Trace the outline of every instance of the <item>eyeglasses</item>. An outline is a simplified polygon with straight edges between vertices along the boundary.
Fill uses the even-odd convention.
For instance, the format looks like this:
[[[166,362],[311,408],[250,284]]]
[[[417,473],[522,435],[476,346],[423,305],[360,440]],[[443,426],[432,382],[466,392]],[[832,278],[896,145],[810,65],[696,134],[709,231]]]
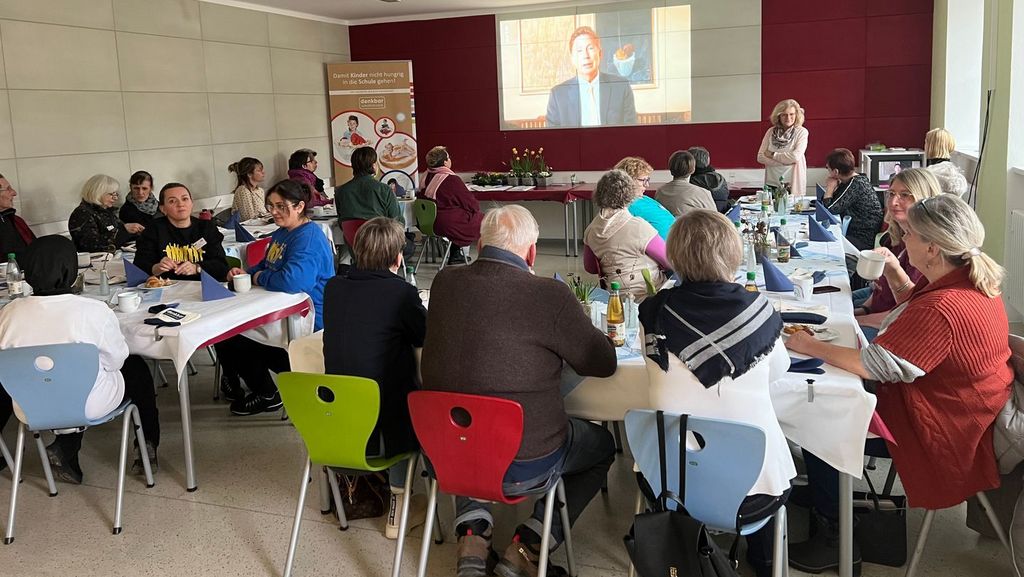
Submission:
[[[650,181],[650,177],[642,177],[644,178],[639,178],[635,179],[638,183],[643,185],[645,186],[649,185]]]
[[[116,198],[115,199],[119,197],[119,193],[117,192],[111,192],[106,194],[112,198]]]
[[[901,192],[897,193],[890,190],[891,191],[887,191],[886,196],[888,200],[892,200],[898,197],[901,200],[905,200],[913,201],[913,194],[909,192]]]
[[[294,203],[282,202],[279,203],[269,203],[265,204],[265,207],[268,212],[273,211],[284,212],[288,212],[290,208],[297,206]]]

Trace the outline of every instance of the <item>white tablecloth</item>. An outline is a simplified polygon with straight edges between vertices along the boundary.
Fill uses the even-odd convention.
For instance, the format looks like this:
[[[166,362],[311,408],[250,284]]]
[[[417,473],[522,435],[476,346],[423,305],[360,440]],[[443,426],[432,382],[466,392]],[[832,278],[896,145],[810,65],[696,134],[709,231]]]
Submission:
[[[151,358],[171,360],[181,375],[188,360],[202,344],[244,324],[269,314],[305,303],[309,303],[310,311],[305,317],[283,319],[246,331],[244,335],[262,343],[283,348],[287,347],[290,335],[292,339],[312,333],[315,314],[309,297],[303,293],[293,294],[267,291],[259,286],[246,293],[236,293],[235,297],[206,302],[202,302],[200,282],[196,281],[179,281],[176,285],[153,291],[143,291],[145,300],[139,310],[132,313],[115,312],[131,353]],[[177,302],[181,311],[200,313],[200,318],[183,326],[171,328],[159,328],[143,324],[144,320],[152,316],[147,309],[155,304]],[[83,296],[109,300],[96,294],[99,287],[87,287]],[[112,285],[111,294],[133,290],[122,285]]]
[[[771,394],[776,414],[787,438],[807,449],[837,469],[859,479],[862,474],[864,441],[876,401],[875,396],[865,391],[860,377],[826,364],[824,375],[806,375],[793,372],[772,385]],[[587,378],[574,387],[565,397],[566,410],[570,415],[590,420],[607,421],[621,421],[629,408],[656,408],[649,406],[647,367],[643,358],[619,362],[616,373],[608,378]],[[798,268],[826,271],[828,276],[817,286],[830,285],[840,288],[838,292],[815,295],[807,306],[826,305],[830,312],[823,326],[835,329],[841,335],[833,344],[856,347],[862,335],[853,315],[849,282],[845,268],[843,243],[838,241],[829,243],[813,242],[799,250],[804,257],[777,266],[787,273]],[[769,299],[778,305],[785,303],[799,306],[792,294],[765,292]],[[807,377],[814,378],[814,402],[808,402]],[[833,233],[841,239],[838,227],[833,227]],[[758,281],[763,282],[759,266]]]

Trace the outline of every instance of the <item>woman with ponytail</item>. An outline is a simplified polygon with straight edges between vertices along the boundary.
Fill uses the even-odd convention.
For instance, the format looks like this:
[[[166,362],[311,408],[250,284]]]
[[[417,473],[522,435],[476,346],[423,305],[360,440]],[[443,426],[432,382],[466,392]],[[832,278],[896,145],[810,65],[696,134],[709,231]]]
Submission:
[[[257,218],[266,218],[271,215],[265,208],[266,199],[264,191],[259,185],[264,181],[265,174],[263,165],[257,158],[245,157],[230,165],[227,169],[237,175],[237,186],[233,193],[233,210],[238,212],[240,221],[245,221]]]
[[[1000,486],[993,444],[993,421],[1009,397],[1013,372],[1009,363],[1008,322],[999,291],[1005,270],[981,250],[986,232],[974,211],[957,196],[942,194],[919,201],[909,208],[906,222],[901,225],[903,243],[911,264],[925,277],[906,289],[910,296],[890,313],[873,343],[860,350],[827,344],[800,333],[791,336],[786,344],[791,351],[808,354],[877,383],[878,411],[896,441],[887,446],[901,477],[910,506],[935,510],[955,506],[977,492]],[[838,510],[838,475],[812,456],[807,464],[816,510],[827,519]],[[819,561],[824,556],[791,549],[793,565],[802,569],[800,559],[806,556]]]

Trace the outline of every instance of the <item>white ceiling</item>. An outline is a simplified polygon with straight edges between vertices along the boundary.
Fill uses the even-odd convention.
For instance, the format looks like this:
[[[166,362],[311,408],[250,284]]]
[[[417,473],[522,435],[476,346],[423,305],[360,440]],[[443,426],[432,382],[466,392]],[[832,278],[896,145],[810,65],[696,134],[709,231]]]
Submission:
[[[532,7],[555,8],[584,3],[577,0],[554,2],[539,0],[403,0],[399,2],[386,2],[379,0],[203,0],[213,3],[260,9],[270,12],[303,17],[310,17],[347,24],[368,24],[378,22],[451,17],[495,13],[527,9]],[[585,3],[590,5],[610,2],[615,0],[598,0]]]

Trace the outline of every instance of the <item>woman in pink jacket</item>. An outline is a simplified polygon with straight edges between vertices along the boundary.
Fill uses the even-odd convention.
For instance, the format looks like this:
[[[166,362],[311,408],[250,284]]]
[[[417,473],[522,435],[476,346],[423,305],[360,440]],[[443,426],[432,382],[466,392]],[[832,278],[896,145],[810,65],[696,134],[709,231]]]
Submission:
[[[758,163],[765,165],[765,186],[778,186],[780,179],[790,186],[791,192],[794,196],[805,195],[807,166],[805,156],[809,132],[803,125],[805,117],[803,109],[795,99],[781,100],[775,107],[769,119],[772,125],[765,134],[759,149],[757,157]]]

